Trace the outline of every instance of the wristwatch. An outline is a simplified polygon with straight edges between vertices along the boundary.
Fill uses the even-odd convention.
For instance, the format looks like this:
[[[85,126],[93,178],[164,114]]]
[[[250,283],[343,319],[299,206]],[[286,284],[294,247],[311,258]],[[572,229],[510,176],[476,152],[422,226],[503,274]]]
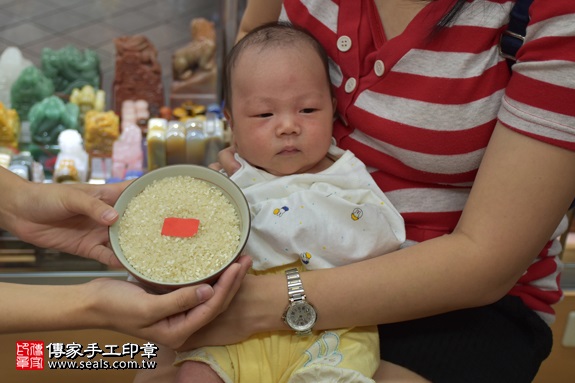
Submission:
[[[297,268],[286,270],[289,303],[284,313],[282,318],[287,325],[294,330],[296,335],[309,335],[317,319],[317,314],[315,309],[312,304],[307,301],[302,282]]]

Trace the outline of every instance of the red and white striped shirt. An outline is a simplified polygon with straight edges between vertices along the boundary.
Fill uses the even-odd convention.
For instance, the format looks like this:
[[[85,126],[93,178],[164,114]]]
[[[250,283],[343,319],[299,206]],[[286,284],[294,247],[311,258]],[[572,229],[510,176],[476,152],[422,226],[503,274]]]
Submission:
[[[511,129],[557,146],[575,150],[575,2],[571,0],[534,0],[530,9],[531,17],[525,43],[518,53],[512,77],[506,62],[498,53],[498,42],[514,2],[501,0],[470,0],[451,25],[440,30],[433,29],[452,4],[453,0],[435,0],[425,7],[398,37],[387,41],[374,0],[285,0],[280,18],[302,26],[312,33],[326,49],[330,58],[330,74],[336,93],[341,121],[336,122],[334,133],[340,147],[351,150],[373,170],[372,176],[405,219],[408,245],[451,232],[455,227],[467,198],[489,138],[498,120]],[[555,318],[551,305],[561,300],[559,281],[561,263],[557,257],[561,246],[552,239],[510,293],[519,296],[549,323]]]

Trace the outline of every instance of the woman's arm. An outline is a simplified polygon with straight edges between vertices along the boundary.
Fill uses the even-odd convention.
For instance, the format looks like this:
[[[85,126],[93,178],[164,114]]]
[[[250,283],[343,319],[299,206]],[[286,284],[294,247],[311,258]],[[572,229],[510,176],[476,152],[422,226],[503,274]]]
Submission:
[[[251,264],[250,258],[242,257],[238,262],[225,271],[214,286],[204,285],[183,288],[164,295],[149,294],[135,284],[129,282],[110,279],[97,279],[85,284],[58,286],[46,286],[0,283],[0,306],[3,314],[0,318],[0,333],[99,328],[113,330],[159,343],[174,348],[180,346],[189,335],[209,322],[226,308]]]
[[[189,335],[209,322],[227,308],[251,264],[250,258],[242,257],[237,264],[232,265],[220,278],[213,288],[207,285],[184,288],[168,294],[161,295],[149,294],[140,287],[130,282],[107,279],[98,279],[82,285],[44,286],[0,283],[0,305],[3,313],[0,317],[0,333],[28,331],[99,328],[110,329],[157,342],[173,348],[180,346]],[[3,196],[0,200],[0,226],[31,243],[89,257],[110,263],[117,259],[107,246],[109,241],[107,227],[117,219],[117,213],[111,206],[128,183],[102,186],[84,185],[45,185],[29,182],[0,167],[0,188]]]
[[[94,259],[106,264],[120,265],[109,246],[108,228],[119,216],[112,206],[128,183],[101,185],[75,184],[40,184],[27,181],[0,166],[0,188],[2,195],[0,202],[0,227],[10,232],[25,241],[41,247],[50,248]]]
[[[470,196],[459,223],[453,233],[389,254],[343,267],[302,273],[302,278],[308,299],[316,306],[318,314],[316,329],[324,329],[404,321],[464,308],[485,305],[498,300],[508,292],[553,234],[575,193],[575,178],[567,176],[575,173],[575,153],[537,141],[514,132],[498,123],[486,152]],[[193,336],[185,346],[237,342],[254,333],[288,329],[281,319],[281,315],[287,304],[287,292],[285,276],[248,276],[230,307],[203,331]]]
[[[236,43],[238,41],[250,31],[260,25],[278,20],[281,10],[281,0],[247,0],[246,8],[242,17],[238,32],[236,39]]]

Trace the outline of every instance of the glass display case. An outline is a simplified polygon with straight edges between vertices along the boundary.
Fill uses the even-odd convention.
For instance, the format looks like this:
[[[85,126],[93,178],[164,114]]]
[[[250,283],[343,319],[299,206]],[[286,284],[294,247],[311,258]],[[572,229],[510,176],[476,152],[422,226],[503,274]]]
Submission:
[[[94,260],[84,258],[69,254],[63,253],[53,250],[40,248],[22,241],[8,232],[0,230],[0,282],[26,283],[33,284],[73,284],[86,282],[94,278],[103,277],[126,279],[128,274],[122,269],[112,269]]]
[[[128,2],[111,4],[101,1],[79,1],[73,4],[62,6],[59,12],[63,14],[76,14],[78,18],[77,26],[62,27],[60,18],[55,16],[46,21],[43,17],[37,16],[31,17],[29,22],[43,24],[50,23],[52,34],[43,47],[39,42],[36,50],[26,49],[26,44],[22,45],[17,41],[9,41],[13,46],[19,45],[27,57],[31,59],[31,63],[39,67],[42,48],[47,47],[55,49],[73,43],[82,48],[89,46],[94,48],[100,57],[102,80],[102,87],[109,99],[114,75],[115,56],[112,48],[114,39],[120,36],[142,34],[150,37],[159,52],[159,61],[162,66],[163,80],[167,86],[171,80],[171,56],[176,48],[186,43],[189,37],[187,32],[190,21],[196,17],[209,19],[214,22],[217,40],[218,83],[224,56],[234,43],[241,15],[245,6],[246,0],[224,0],[212,1],[204,0],[191,2],[183,1],[173,1],[158,3],[147,0],[136,0]],[[0,282],[9,282],[43,284],[60,284],[81,283],[97,277],[109,277],[125,279],[127,275],[123,270],[113,270],[95,261],[47,249],[42,249],[24,242],[7,232],[0,230]],[[18,24],[7,19],[0,21],[2,29],[10,28]],[[89,15],[90,22],[83,26],[81,20],[89,20],[83,15]],[[0,43],[0,53],[7,47]],[[21,27],[23,36],[27,33],[26,28]],[[78,30],[72,39],[71,30]],[[29,35],[30,42],[36,36]],[[167,94],[170,87],[164,86]],[[2,9],[10,7],[0,5]],[[112,105],[108,99],[107,106]],[[58,45],[52,46],[56,40]]]

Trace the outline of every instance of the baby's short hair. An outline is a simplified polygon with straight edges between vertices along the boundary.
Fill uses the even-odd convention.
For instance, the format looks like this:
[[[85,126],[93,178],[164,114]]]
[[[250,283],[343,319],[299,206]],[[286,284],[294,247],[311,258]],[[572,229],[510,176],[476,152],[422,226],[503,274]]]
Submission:
[[[328,84],[330,84],[329,73],[328,55],[323,47],[316,38],[304,29],[287,22],[278,21],[264,24],[254,29],[244,36],[230,51],[227,55],[224,65],[223,84],[223,97],[227,109],[231,111],[231,106],[232,94],[231,90],[232,72],[233,68],[242,52],[247,48],[256,47],[263,49],[285,45],[292,45],[296,43],[302,43],[307,44],[317,52],[323,64]]]

